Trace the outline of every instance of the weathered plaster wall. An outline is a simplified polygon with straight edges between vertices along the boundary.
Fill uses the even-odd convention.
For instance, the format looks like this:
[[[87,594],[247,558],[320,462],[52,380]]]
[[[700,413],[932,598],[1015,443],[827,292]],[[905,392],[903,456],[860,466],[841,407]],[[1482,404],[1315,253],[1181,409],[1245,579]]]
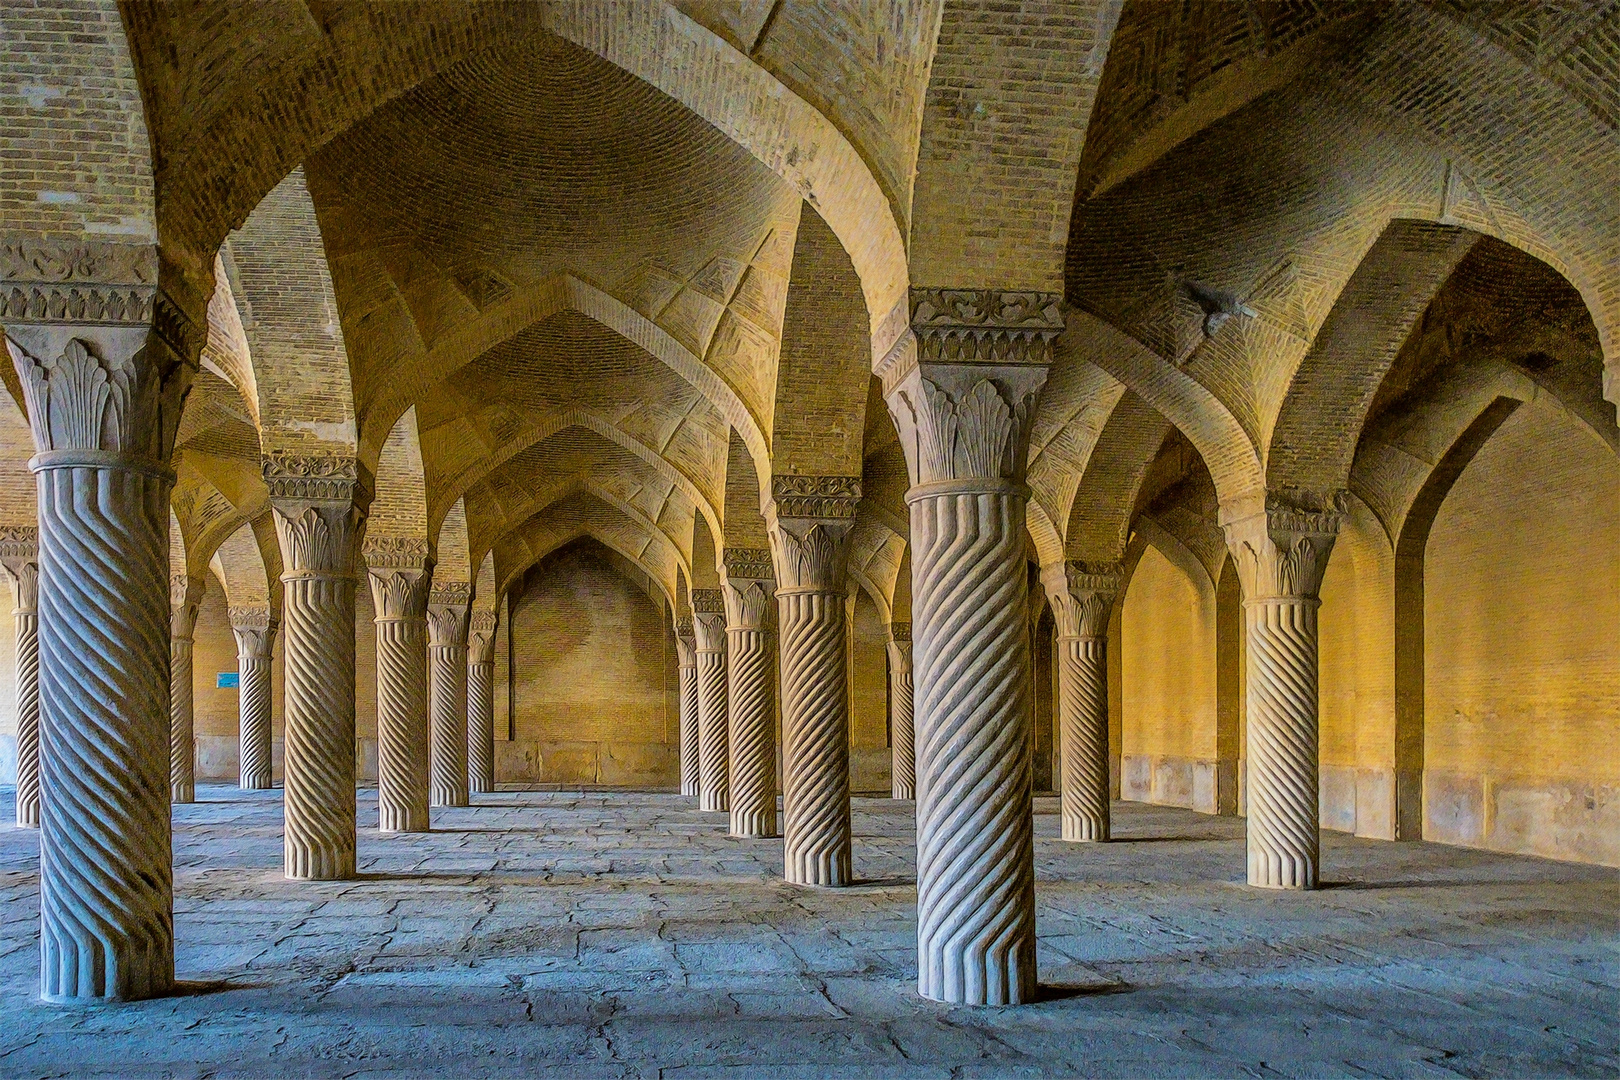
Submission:
[[[1216,771],[1215,597],[1206,580],[1202,587],[1152,545],[1143,554],[1130,581],[1123,608],[1121,643],[1121,795],[1123,799],[1187,807],[1210,813],[1216,812]]]
[[[1425,839],[1620,866],[1620,588],[1620,465],[1607,447],[1552,408],[1534,402],[1516,411],[1476,455],[1442,505],[1429,538],[1425,568]]]
[[[521,783],[599,783],[625,787],[674,788],[679,784],[678,715],[666,690],[678,678],[672,637],[664,618],[642,590],[619,573],[604,551],[592,542],[567,547],[530,572],[513,609],[511,631],[514,648],[515,740],[497,743],[497,781]]]
[[[1350,514],[1336,541],[1321,589],[1319,674],[1320,742],[1320,822],[1323,827],[1384,839],[1395,838],[1394,560],[1392,547],[1381,525],[1363,503],[1352,498]]]
[[[887,792],[890,787],[891,768],[888,735],[887,696],[887,631],[874,604],[863,589],[855,594],[849,635],[850,671],[849,689],[851,702],[850,717],[851,790],[859,792]]]

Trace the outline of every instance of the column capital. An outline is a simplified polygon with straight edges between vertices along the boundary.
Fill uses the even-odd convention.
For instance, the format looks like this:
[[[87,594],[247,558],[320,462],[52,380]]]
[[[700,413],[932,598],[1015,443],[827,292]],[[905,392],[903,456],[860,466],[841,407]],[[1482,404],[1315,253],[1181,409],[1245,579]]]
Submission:
[[[1123,580],[1123,567],[1117,562],[1090,562],[1079,560],[1067,560],[1062,563],[1043,568],[1041,575],[1053,611],[1058,638],[1097,638],[1106,635],[1109,615]]]
[[[466,647],[472,587],[470,582],[445,582],[435,584],[429,595],[427,612],[429,645],[442,647]]]
[[[899,385],[917,364],[931,363],[1050,364],[1053,344],[1065,327],[1062,297],[1058,293],[990,288],[954,288],[912,287],[909,296],[909,326],[876,367],[886,395]]]
[[[251,659],[271,659],[274,636],[280,624],[268,604],[231,606],[228,610],[229,621],[238,644],[238,655]]]
[[[19,377],[40,466],[54,464],[48,455],[63,454],[76,463],[137,465],[149,471],[166,472],[184,398],[195,373],[207,331],[190,313],[205,313],[208,299],[171,265],[164,265],[158,247],[89,241],[56,242],[23,238],[0,243],[0,322],[4,322],[6,343]]]
[[[695,637],[695,628],[693,615],[677,617],[674,621],[674,633],[678,641],[683,640],[689,641]]]
[[[860,476],[815,476],[784,474],[772,478],[772,498],[765,514],[778,590],[842,591],[847,563],[849,538],[863,489]]]
[[[798,519],[825,520],[853,520],[862,494],[862,477],[837,475],[819,476],[792,474],[778,474],[771,479],[772,495],[769,514],[779,520]]]
[[[736,629],[757,630],[765,628],[771,610],[774,594],[771,579],[740,578],[736,579],[728,578],[723,585],[722,592],[726,610],[727,628]]]
[[[494,659],[494,652],[498,619],[498,613],[494,610],[475,610],[470,613],[468,634],[470,663],[492,663]]]
[[[912,629],[910,621],[896,621],[889,624],[889,635],[891,643],[909,643],[912,639]]]
[[[1220,517],[1246,600],[1274,598],[1317,598],[1333,545],[1347,513],[1347,492],[1316,495],[1300,492],[1267,492],[1262,506],[1222,506]]]
[[[0,562],[16,588],[16,606],[14,613],[35,612],[37,607],[39,567],[38,562],[38,528],[31,525],[0,525]]]
[[[353,577],[373,491],[369,475],[356,458],[338,455],[298,455],[274,450],[262,460],[262,475],[269,490],[286,573],[291,576],[326,575]]]
[[[913,644],[909,636],[902,639],[891,639],[887,644],[887,650],[893,674],[910,674],[912,670],[913,652]]]
[[[694,625],[696,647],[699,652],[716,652],[724,650],[726,619],[723,589],[692,589],[690,594]]]
[[[204,579],[181,572],[170,574],[169,585],[171,620],[171,641],[189,641],[193,638],[198,608],[207,584]]]
[[[1047,372],[1045,364],[920,363],[885,397],[905,451],[912,486],[969,482],[966,486],[995,486],[997,481],[1021,486],[1026,468],[1030,426]]]

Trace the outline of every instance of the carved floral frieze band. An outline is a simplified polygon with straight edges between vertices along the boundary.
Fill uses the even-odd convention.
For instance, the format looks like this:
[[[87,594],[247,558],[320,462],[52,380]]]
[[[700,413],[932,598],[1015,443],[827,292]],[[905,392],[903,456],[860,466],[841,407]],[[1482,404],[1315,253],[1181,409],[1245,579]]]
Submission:
[[[785,474],[772,477],[772,494],[776,516],[780,518],[813,518],[843,520],[853,520],[862,493],[861,478],[857,476],[809,476]]]
[[[1018,290],[917,288],[911,289],[911,329],[917,340],[920,361],[1015,363],[1050,363],[1052,343],[1065,327],[1060,294]]]
[[[736,580],[771,580],[774,576],[771,553],[769,548],[747,548],[727,547],[723,553],[723,561],[728,579]]]
[[[262,462],[263,477],[273,499],[321,501],[348,501],[363,493],[359,463],[352,457],[333,455],[298,455],[273,450]]]

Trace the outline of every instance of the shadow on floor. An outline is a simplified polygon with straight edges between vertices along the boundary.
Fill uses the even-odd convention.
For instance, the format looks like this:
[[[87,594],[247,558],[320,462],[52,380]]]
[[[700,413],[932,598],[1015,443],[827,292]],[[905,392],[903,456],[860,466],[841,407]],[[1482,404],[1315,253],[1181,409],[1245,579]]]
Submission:
[[[1092,983],[1084,984],[1056,982],[1052,983],[1043,983],[1038,986],[1035,1001],[1042,1002],[1077,998],[1106,996],[1129,993],[1134,989],[1129,983],[1119,981],[1111,983],[1096,984]]]

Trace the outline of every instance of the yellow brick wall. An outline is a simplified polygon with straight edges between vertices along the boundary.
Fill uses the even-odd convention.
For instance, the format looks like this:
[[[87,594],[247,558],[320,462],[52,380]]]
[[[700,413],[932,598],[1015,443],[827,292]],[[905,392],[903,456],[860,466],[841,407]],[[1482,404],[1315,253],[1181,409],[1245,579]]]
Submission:
[[[673,788],[679,784],[677,669],[666,618],[641,589],[619,574],[603,550],[590,543],[569,547],[532,572],[512,609],[515,740],[497,743],[497,781],[518,783],[605,784],[630,787]]]
[[[1425,565],[1425,838],[1620,865],[1620,587],[1620,465],[1609,448],[1565,416],[1534,402],[1518,409],[1475,456],[1442,505],[1430,536]]]
[[[1156,548],[1149,545],[1137,565],[1125,596],[1121,624],[1121,710],[1122,798],[1186,806],[1213,813],[1215,805],[1216,713],[1215,596],[1206,579],[1202,587]]]

